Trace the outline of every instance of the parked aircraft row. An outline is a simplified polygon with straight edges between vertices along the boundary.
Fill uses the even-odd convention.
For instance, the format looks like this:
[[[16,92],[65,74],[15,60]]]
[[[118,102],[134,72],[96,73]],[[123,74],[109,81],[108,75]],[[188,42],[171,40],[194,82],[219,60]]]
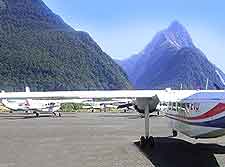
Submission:
[[[96,99],[105,98],[135,98],[134,107],[137,111],[145,115],[145,136],[141,136],[141,143],[144,144],[148,142],[152,145],[154,145],[153,137],[149,135],[149,113],[156,111],[157,106],[160,102],[163,104],[167,104],[167,108],[165,114],[170,120],[169,126],[171,127],[174,136],[176,136],[178,131],[190,137],[195,138],[212,138],[219,137],[225,135],[225,90],[173,90],[167,89],[165,90],[125,90],[103,91],[55,91],[49,92],[9,92],[0,94],[0,99],[31,99],[35,100],[48,99],[58,99],[62,100],[67,99],[88,99],[92,98]],[[127,104],[128,108],[131,104]]]
[[[34,113],[38,117],[43,113],[51,113],[55,116],[57,116],[61,117],[61,113],[57,111],[61,108],[61,104],[70,103],[84,104],[83,108],[88,109],[94,110],[95,109],[104,110],[107,108],[116,108],[121,105],[129,103],[132,103],[132,99],[118,99],[104,100],[100,100],[96,101],[92,99],[83,99],[85,98],[79,99],[72,98],[70,99],[51,100],[41,99],[36,99],[34,100],[29,98],[23,99],[12,99],[8,98],[10,99],[2,99],[1,102],[6,108],[10,110],[10,112],[24,112],[28,114],[32,114]],[[29,93],[31,88],[27,87],[25,89],[27,93]],[[6,92],[2,91],[3,95]]]

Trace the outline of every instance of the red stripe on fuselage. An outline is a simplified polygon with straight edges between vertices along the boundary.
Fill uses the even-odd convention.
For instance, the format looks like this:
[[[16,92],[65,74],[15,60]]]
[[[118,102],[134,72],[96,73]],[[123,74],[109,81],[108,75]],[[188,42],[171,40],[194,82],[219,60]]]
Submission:
[[[199,116],[193,117],[189,117],[183,116],[172,114],[167,114],[169,115],[185,119],[190,120],[198,120],[208,118],[216,115],[221,113],[225,111],[225,105],[224,103],[220,103],[213,108],[207,112]]]

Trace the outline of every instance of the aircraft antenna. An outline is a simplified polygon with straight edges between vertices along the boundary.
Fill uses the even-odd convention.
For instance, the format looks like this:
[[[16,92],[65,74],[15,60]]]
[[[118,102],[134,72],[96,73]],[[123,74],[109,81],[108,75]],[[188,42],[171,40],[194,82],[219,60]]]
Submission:
[[[205,89],[208,90],[208,86],[209,80],[207,77],[206,85]]]

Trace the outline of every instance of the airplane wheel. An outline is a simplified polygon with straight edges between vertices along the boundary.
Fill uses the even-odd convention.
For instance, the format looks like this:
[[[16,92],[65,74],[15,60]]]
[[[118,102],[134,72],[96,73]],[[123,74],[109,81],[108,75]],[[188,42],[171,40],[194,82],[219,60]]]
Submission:
[[[173,129],[172,131],[173,137],[176,137],[178,133],[177,132],[177,131]]]
[[[39,113],[37,112],[35,113],[36,117],[39,117]]]
[[[148,142],[151,147],[154,147],[155,143],[153,136],[151,136],[148,138]]]
[[[53,117],[56,117],[57,115],[57,113],[55,112],[53,112]]]
[[[141,136],[140,139],[140,146],[143,147],[145,146],[146,142],[146,138],[143,136]]]

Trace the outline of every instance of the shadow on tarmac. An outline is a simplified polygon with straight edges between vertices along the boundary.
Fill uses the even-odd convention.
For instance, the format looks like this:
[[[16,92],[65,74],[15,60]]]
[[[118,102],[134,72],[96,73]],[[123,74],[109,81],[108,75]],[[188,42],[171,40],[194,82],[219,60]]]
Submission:
[[[23,119],[37,119],[43,117],[52,117],[50,116],[38,116],[40,117],[32,116],[0,116],[0,119],[14,120]]]
[[[144,116],[143,116],[139,114],[135,113],[127,114],[126,112],[126,115],[119,115],[113,114],[107,115],[109,114],[105,115],[105,114],[99,116],[99,117],[103,117],[108,118],[106,117],[112,118],[116,118],[120,117],[121,118],[136,119],[144,119]],[[150,118],[155,117],[157,118],[162,116],[160,116],[151,114],[149,117],[152,117]]]
[[[42,114],[38,117],[35,116],[37,115],[31,114],[27,114],[27,115],[23,113],[16,114],[12,113],[1,113],[0,115],[0,119],[16,120],[19,119],[34,119],[44,117],[52,117],[52,115],[47,114],[43,114],[42,116]]]
[[[151,162],[155,167],[218,167],[220,166],[217,161],[214,155],[215,154],[225,154],[225,146],[223,146],[216,144],[199,144],[201,143],[193,144],[183,140],[179,139],[164,137],[157,137],[153,139],[155,140],[155,145],[153,148],[147,144],[143,147],[140,146],[140,142],[136,142],[134,143],[139,149]]]
[[[117,115],[116,113],[114,114],[103,114],[98,116],[98,117],[111,118],[125,118],[132,119],[136,119],[140,118],[140,116],[136,114],[131,114],[121,115]]]
[[[38,116],[37,118],[35,114],[29,114],[27,115],[23,113],[16,114],[12,113],[0,113],[0,120],[3,119],[11,120],[24,119],[35,119],[47,117],[50,118],[77,118],[77,116],[73,114],[65,114],[63,113],[62,117],[56,117],[51,114],[40,114],[39,117]]]

